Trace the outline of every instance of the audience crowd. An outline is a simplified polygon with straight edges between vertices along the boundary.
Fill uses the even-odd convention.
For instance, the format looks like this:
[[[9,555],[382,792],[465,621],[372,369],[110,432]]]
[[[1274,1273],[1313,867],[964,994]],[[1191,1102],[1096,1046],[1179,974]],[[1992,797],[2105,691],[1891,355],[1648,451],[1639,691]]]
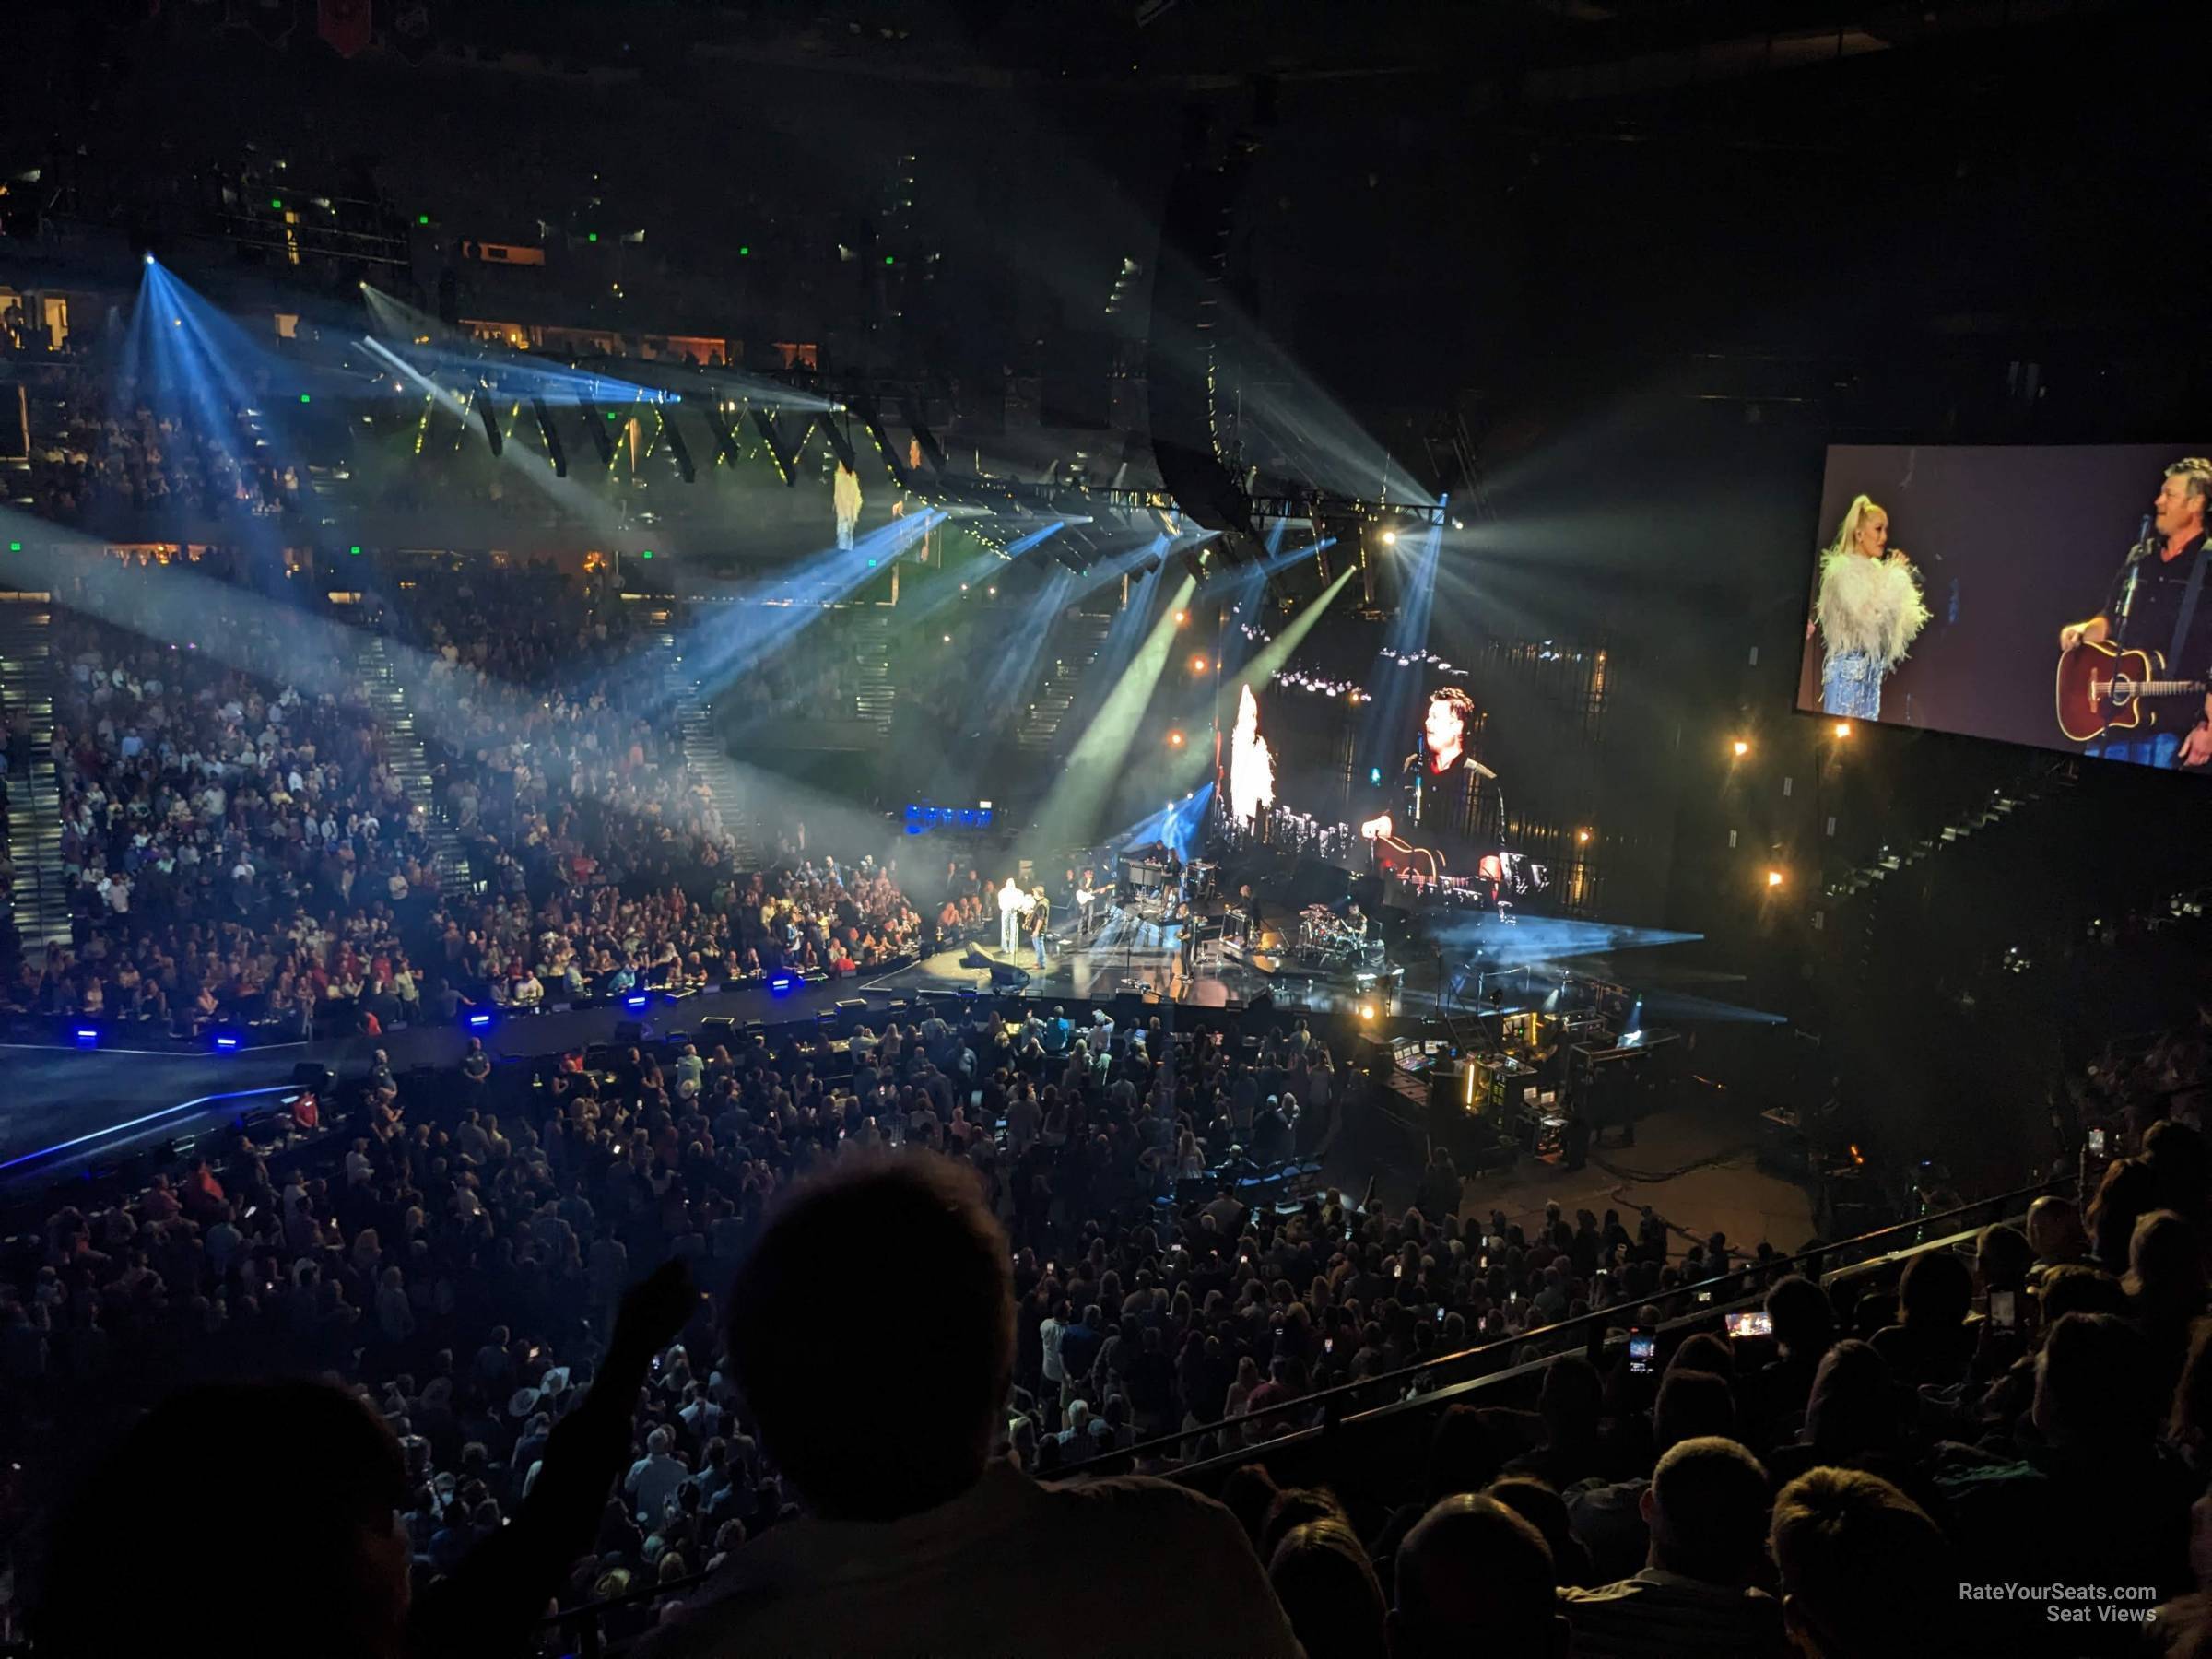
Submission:
[[[1706,1239],[1676,1254],[1660,1217],[1464,1217],[1457,1174],[1434,1159],[1405,1211],[1349,1205],[1335,1190],[1253,1207],[1225,1173],[1314,1152],[1333,1132],[1340,1080],[1325,1047],[1298,1027],[1240,1048],[1207,1035],[1069,1022],[1035,1006],[855,1031],[848,1046],[748,1043],[571,1056],[531,1074],[473,1051],[455,1073],[396,1079],[379,1058],[346,1088],[335,1129],[259,1136],[112,1205],[65,1206],[6,1247],[0,1323],[11,1451],[45,1475],[112,1410],[224,1377],[319,1371],[388,1453],[402,1606],[411,1579],[415,1624],[383,1652],[429,1652],[500,1617],[519,1643],[546,1606],[621,1597],[607,1629],[665,1653],[778,1647],[806,1618],[821,1641],[921,1651],[1013,1651],[1034,1624],[1110,1593],[1113,1623],[1077,1628],[1084,1652],[1146,1647],[1320,1653],[1898,1653],[2197,1652],[2208,1626],[2190,1549],[2212,1385],[2204,1241],[2212,1159],[2193,1123],[2145,1112],[2126,1078],[2202,1086],[2202,1040],[2184,1034],[2112,1073],[2139,1121],[2084,1206],[2057,1195],[1951,1248],[1807,1278]],[[1423,1449],[1389,1425],[1284,1452],[1270,1442],[1319,1419],[1330,1383],[1390,1376],[1409,1394],[1478,1368],[1430,1364],[1490,1334],[1500,1367],[1538,1362],[1539,1389],[1445,1406]],[[1669,1334],[1647,1371],[1621,1338],[1660,1318],[1641,1298],[1728,1277],[1714,1300],[1763,1302],[1771,1335]],[[643,1352],[624,1288],[661,1265],[712,1293],[675,1302]],[[1126,1477],[1267,1444],[1207,1502]],[[1607,1305],[1620,1310],[1599,1343],[1547,1344],[1541,1327]],[[71,1583],[69,1529],[18,1582]],[[1130,1599],[1116,1574],[1150,1569],[1162,1600]],[[1094,1464],[1112,1478],[1038,1488]]]
[[[521,1009],[654,987],[751,982],[782,966],[830,976],[877,970],[916,947],[922,925],[889,865],[800,857],[770,872],[747,868],[668,718],[666,677],[638,669],[638,653],[669,618],[544,571],[423,573],[402,588],[384,622],[397,649],[418,648],[428,669],[408,692],[431,789],[411,794],[359,664],[322,664],[303,683],[289,675],[284,613],[242,607],[181,648],[60,609],[53,639],[64,677],[52,747],[63,799],[63,862],[76,920],[74,942],[21,959],[0,994],[0,1006],[40,1015],[145,1020],[183,1035],[218,1027],[282,1026],[286,1034],[392,1027],[482,1004]]]

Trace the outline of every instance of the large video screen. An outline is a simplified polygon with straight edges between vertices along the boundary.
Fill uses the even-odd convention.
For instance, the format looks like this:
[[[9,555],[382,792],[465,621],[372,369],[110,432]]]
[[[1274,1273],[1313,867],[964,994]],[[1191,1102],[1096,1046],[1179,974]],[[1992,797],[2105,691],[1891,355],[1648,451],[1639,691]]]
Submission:
[[[1242,685],[1225,757],[1224,817],[1230,832],[1294,854],[1308,854],[1385,877],[1394,902],[1435,897],[1506,907],[1541,894],[1551,883],[1547,867],[1505,847],[1507,827],[1502,780],[1477,754],[1480,725],[1475,699],[1459,684],[1437,684],[1427,690],[1416,726],[1404,735],[1407,751],[1392,771],[1375,770],[1378,793],[1364,803],[1369,812],[1354,823],[1300,810],[1296,801],[1312,798],[1274,747],[1262,698]]]
[[[2171,444],[2056,447],[1833,446],[1828,452],[1797,705],[1806,712],[1988,737],[2127,762],[2212,774],[2206,679],[2212,677],[2212,594],[2207,594],[2206,519],[2212,501],[2212,441]]]

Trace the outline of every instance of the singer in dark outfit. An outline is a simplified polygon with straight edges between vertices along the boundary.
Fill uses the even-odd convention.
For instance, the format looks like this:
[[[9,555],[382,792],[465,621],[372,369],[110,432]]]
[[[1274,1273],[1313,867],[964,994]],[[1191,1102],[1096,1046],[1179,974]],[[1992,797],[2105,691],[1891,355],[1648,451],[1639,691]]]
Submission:
[[[2149,533],[2136,546],[2114,578],[2100,613],[2061,629],[2060,649],[2069,650],[2084,640],[2159,653],[2173,678],[2200,678],[2212,667],[2212,595],[2207,595],[2206,508],[2212,500],[2212,460],[2190,456],[2168,467],[2150,516]],[[2087,753],[2162,767],[2204,768],[2212,759],[2212,694],[2193,693],[2147,700],[2155,720],[2136,731],[2112,732],[2089,746]]]

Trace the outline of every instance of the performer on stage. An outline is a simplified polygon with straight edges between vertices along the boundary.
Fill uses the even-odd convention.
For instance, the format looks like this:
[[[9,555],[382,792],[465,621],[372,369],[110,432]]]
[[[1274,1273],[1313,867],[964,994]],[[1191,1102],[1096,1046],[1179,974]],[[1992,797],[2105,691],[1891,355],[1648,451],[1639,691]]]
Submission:
[[[1048,965],[1046,935],[1050,915],[1050,901],[1042,886],[1033,888],[1029,896],[1030,902],[1027,924],[1034,948],[1037,966],[1041,971]]]
[[[1871,720],[1879,717],[1882,681],[1895,669],[1929,618],[1913,568],[1901,549],[1888,548],[1888,515],[1863,493],[1853,499],[1820,563],[1819,588],[1813,618],[1823,639],[1822,708],[1826,713]]]
[[[2163,657],[2167,672],[2179,680],[2203,677],[2212,663],[2212,618],[2200,618],[2200,608],[2212,613],[2212,598],[2203,592],[2212,577],[2207,568],[2206,507],[2212,497],[2212,459],[2188,456],[2169,466],[2153,504],[2152,535],[2132,550],[2114,578],[2101,611],[2060,631],[2061,651],[2070,651],[2085,641],[2157,653]],[[2147,700],[2151,723],[2124,733],[2115,731],[2091,744],[2087,752],[2150,765],[2200,768],[2212,761],[2212,694],[2193,693]]]
[[[1091,928],[1093,911],[1100,897],[1093,885],[1093,872],[1087,867],[1081,874],[1080,884],[1076,893],[1076,900],[1079,914],[1079,932],[1087,936]]]
[[[1018,887],[1015,878],[1011,875],[996,897],[1002,916],[1001,947],[1003,952],[1011,955],[1018,952],[1020,942],[1021,913],[1030,901]]]

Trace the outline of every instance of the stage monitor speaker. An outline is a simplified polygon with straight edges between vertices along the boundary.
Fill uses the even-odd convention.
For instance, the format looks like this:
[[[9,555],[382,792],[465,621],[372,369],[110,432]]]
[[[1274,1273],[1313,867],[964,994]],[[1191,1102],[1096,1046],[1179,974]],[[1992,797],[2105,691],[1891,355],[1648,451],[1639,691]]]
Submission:
[[[641,1045],[645,1040],[644,1026],[639,1021],[624,1020],[617,1023],[613,1031],[612,1041],[618,1046]]]
[[[971,942],[966,948],[961,959],[961,966],[965,971],[982,971],[993,970],[997,964]]]
[[[335,1072],[326,1065],[311,1061],[297,1063],[293,1068],[289,1080],[292,1087],[325,1093],[335,1088],[337,1080]]]
[[[868,1006],[866,998],[853,998],[838,999],[833,1005],[841,1014],[857,1015],[865,1011]]]
[[[993,991],[1019,991],[1027,988],[1031,979],[1030,972],[1015,965],[993,962],[988,965]]]
[[[708,1016],[699,1020],[699,1037],[724,1040],[734,1034],[738,1027],[735,1017],[722,1016]]]

